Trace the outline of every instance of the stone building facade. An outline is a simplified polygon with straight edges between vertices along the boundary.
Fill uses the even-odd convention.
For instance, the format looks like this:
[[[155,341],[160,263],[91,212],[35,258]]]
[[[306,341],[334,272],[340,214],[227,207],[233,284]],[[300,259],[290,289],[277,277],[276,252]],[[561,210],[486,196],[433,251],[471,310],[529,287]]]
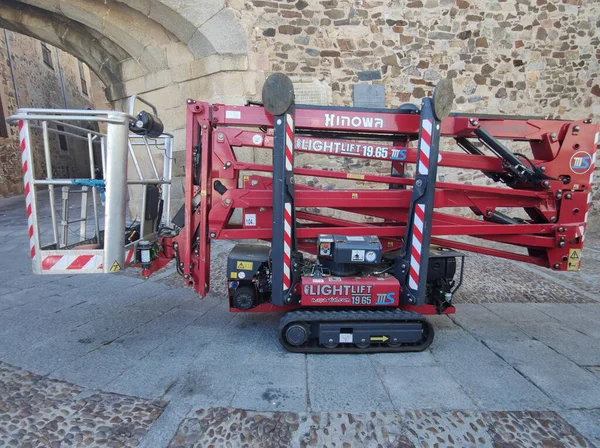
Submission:
[[[3,117],[7,117],[15,113],[18,107],[57,108],[73,108],[77,109],[94,108],[91,86],[91,74],[88,67],[69,54],[52,46],[27,36],[0,29],[0,101]],[[17,126],[6,125],[0,129],[0,197],[22,193],[23,186]],[[55,134],[50,134],[50,141],[54,177],[89,177],[89,161],[86,144],[69,137],[61,138]],[[33,146],[36,150],[34,157],[36,171],[43,174],[46,169],[42,150],[40,133],[34,130],[32,134]]]
[[[353,86],[362,83],[384,85],[387,107],[396,107],[403,103],[419,103],[424,96],[430,96],[439,79],[452,78],[457,95],[454,110],[463,112],[532,115],[554,118],[600,120],[600,3],[582,0],[508,0],[495,2],[476,0],[335,0],[282,2],[255,0],[238,5],[242,16],[251,16],[250,60],[267,73],[281,71],[298,80],[309,78],[320,80],[326,89],[331,89],[332,105],[353,106]],[[439,174],[440,179],[470,183],[492,183],[481,172],[441,168]],[[346,168],[368,172],[389,173],[388,164],[358,160],[346,160]],[[596,183],[594,213],[600,212],[600,185]],[[311,165],[310,156],[302,155],[302,162]],[[340,159],[331,157],[332,169]]]
[[[600,3],[594,0],[313,0],[106,0],[102,2],[90,0],[0,0],[0,25],[47,41],[83,59],[105,85],[108,102],[119,109],[130,94],[142,94],[158,106],[166,126],[175,136],[176,176],[183,176],[183,154],[186,98],[241,104],[248,99],[258,99],[264,79],[273,71],[281,71],[293,77],[299,102],[311,101],[339,105],[352,105],[353,84],[383,84],[388,108],[408,102],[419,103],[424,96],[430,95],[436,82],[445,77],[453,78],[457,97],[455,111],[488,113],[529,114],[600,121]],[[481,174],[457,170],[441,173],[448,181],[481,182]],[[366,165],[352,159],[346,163],[358,171],[389,172],[385,163]],[[175,181],[174,194],[181,196],[181,181]],[[298,163],[309,165],[316,162],[305,158]]]

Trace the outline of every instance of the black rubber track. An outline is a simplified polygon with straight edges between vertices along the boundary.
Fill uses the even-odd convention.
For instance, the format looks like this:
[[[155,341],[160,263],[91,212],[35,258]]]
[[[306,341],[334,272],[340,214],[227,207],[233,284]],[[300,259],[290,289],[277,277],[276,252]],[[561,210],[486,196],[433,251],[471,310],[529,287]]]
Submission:
[[[397,310],[350,310],[322,311],[305,310],[301,311],[292,311],[283,316],[280,322],[280,342],[289,352],[304,353],[337,353],[354,354],[396,352],[418,352],[426,350],[433,341],[434,333],[433,327],[427,319],[419,313]],[[309,336],[309,341],[301,346],[294,346],[287,343],[285,339],[286,328],[293,323],[305,323],[348,322],[350,327],[352,322],[375,322],[400,322],[413,323],[418,322],[423,325],[423,338],[420,343],[404,344],[398,347],[392,347],[385,343],[373,343],[367,348],[360,348],[352,344],[341,344],[334,348],[327,348],[318,344],[318,335]]]

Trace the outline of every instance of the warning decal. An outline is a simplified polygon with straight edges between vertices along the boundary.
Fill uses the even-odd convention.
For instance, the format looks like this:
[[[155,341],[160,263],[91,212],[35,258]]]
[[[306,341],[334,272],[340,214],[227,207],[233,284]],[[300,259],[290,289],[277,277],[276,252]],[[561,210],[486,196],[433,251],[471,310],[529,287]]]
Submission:
[[[110,272],[116,272],[121,270],[121,267],[117,261],[115,259],[115,261],[112,265],[110,269]]]
[[[359,174],[347,173],[347,178],[349,179],[353,179],[364,180],[365,176],[361,174]]]
[[[351,261],[356,262],[360,262],[364,261],[365,257],[365,250],[352,250],[351,255]]]
[[[245,225],[248,226],[256,226],[256,214],[246,214],[244,220],[245,218]]]
[[[581,256],[581,249],[570,249],[569,252],[569,256],[567,269],[570,270],[579,270],[580,268]]]
[[[253,264],[250,260],[249,262],[243,261],[237,261],[236,266],[237,269],[240,270],[252,270],[253,268]]]
[[[226,118],[229,119],[241,119],[241,111],[231,110],[227,110],[226,113]]]

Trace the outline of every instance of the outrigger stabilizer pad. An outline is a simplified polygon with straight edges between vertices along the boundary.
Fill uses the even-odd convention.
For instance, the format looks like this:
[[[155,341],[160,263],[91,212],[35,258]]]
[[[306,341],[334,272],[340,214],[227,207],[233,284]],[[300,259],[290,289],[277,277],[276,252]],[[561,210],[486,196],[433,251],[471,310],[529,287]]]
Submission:
[[[448,117],[452,109],[455,96],[451,79],[446,78],[439,82],[434,89],[433,96],[433,108],[436,118],[441,121]]]
[[[294,90],[292,82],[289,77],[281,73],[273,73],[265,81],[262,91],[262,101],[268,113],[275,116],[284,114],[294,102]]]

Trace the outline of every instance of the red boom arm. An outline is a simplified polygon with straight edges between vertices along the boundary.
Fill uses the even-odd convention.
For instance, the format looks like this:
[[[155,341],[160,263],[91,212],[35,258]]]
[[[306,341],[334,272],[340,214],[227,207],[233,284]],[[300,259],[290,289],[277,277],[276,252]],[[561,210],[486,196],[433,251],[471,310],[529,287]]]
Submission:
[[[476,139],[475,131],[479,126],[510,147],[513,140],[529,143],[531,165],[543,171],[546,180],[540,183],[516,182],[509,187],[500,181],[488,186],[448,182],[436,182],[431,243],[530,263],[558,270],[578,270],[581,257],[600,127],[585,121],[568,121],[489,116],[452,116],[441,122],[442,143],[453,139]],[[210,241],[214,239],[272,239],[272,181],[270,176],[257,174],[273,172],[270,163],[258,163],[258,158],[273,148],[273,117],[262,107],[243,107],[190,102],[187,109],[185,204],[185,225],[182,232],[165,245],[165,258],[177,256],[185,278],[203,297],[210,288]],[[298,249],[313,253],[318,234],[379,235],[386,251],[399,249],[405,233],[413,179],[386,175],[297,167],[293,174],[313,178],[350,180],[357,182],[357,188],[330,190],[297,184],[295,196]],[[386,111],[368,111],[345,108],[310,108],[297,105],[295,151],[311,153],[318,167],[320,157],[351,157],[391,163],[400,173],[405,166],[416,162],[416,147],[391,143],[416,140],[419,130],[419,116]],[[480,177],[507,176],[506,160],[489,153],[463,153],[441,150],[438,165],[442,167],[476,171]],[[242,224],[231,223],[234,209],[242,209]],[[517,250],[491,248],[490,241],[512,245]],[[522,209],[522,219],[506,218],[513,209]],[[476,237],[475,242],[456,240],[457,236]],[[379,189],[358,188],[366,184],[377,185]]]

